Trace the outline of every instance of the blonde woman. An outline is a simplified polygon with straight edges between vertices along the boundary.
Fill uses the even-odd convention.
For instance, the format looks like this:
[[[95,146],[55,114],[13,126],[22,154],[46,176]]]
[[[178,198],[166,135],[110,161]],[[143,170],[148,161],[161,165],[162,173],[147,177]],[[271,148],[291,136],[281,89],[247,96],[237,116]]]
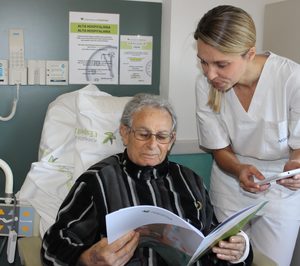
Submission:
[[[201,64],[203,73],[197,82],[196,90],[198,135],[200,145],[212,152],[214,160],[211,178],[210,196],[218,219],[222,220],[234,212],[250,204],[265,200],[270,201],[257,218],[251,222],[247,232],[254,246],[265,254],[272,258],[281,266],[286,266],[290,265],[296,239],[298,234],[300,215],[300,175],[296,175],[271,184],[259,185],[255,182],[287,170],[300,168],[300,66],[292,61],[268,51],[262,54],[256,54],[256,34],[254,22],[249,14],[243,10],[234,6],[224,5],[214,8],[206,13],[201,19],[194,34],[197,44],[198,51],[197,55]]]

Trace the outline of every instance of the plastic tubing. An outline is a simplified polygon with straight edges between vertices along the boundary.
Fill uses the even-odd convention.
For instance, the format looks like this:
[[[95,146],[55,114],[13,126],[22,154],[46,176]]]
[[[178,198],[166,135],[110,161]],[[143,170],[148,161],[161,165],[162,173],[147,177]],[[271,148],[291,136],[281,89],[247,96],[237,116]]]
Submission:
[[[11,203],[13,199],[13,175],[11,169],[7,163],[4,160],[0,159],[0,169],[1,167],[5,175],[5,203]]]
[[[17,84],[17,91],[16,95],[17,94],[13,101],[11,111],[9,115],[5,117],[0,116],[0,121],[7,121],[11,120],[14,116],[16,112],[18,102],[19,98],[19,92],[20,84]]]

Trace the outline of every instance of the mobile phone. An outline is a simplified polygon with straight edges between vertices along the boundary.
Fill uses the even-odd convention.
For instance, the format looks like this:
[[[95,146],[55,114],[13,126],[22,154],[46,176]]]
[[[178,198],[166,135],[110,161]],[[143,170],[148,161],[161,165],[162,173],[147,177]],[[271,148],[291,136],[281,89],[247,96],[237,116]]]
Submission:
[[[295,169],[283,172],[278,174],[265,179],[261,180],[255,183],[261,185],[267,184],[281,179],[282,179],[293,176],[297,174],[300,174],[300,168],[296,168],[298,169]]]

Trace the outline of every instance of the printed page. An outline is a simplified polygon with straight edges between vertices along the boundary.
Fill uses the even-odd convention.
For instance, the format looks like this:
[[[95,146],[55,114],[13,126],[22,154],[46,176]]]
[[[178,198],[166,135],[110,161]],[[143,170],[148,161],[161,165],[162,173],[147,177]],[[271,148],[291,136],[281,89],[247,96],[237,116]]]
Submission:
[[[268,201],[260,203],[243,209],[230,217],[213,230],[210,234],[205,237],[200,231],[180,217],[169,211],[160,207],[144,205],[124,208],[106,215],[106,219],[108,243],[111,243],[129,231],[135,230],[140,232],[140,245],[154,248],[170,265],[189,265],[193,263],[201,257],[207,251],[218,242],[238,233],[244,226]]]
[[[231,216],[222,223],[217,227],[208,235],[205,238],[202,242],[192,258],[189,263],[190,264],[197,260],[199,258],[208,250],[221,240],[226,239],[231,236],[237,234],[249,221],[268,201],[265,201],[258,204],[247,207],[236,213]]]
[[[111,243],[132,229],[140,232],[140,245],[143,246],[151,247],[157,251],[170,265],[178,265],[179,261],[181,265],[186,265],[200,244],[204,237],[200,231],[175,214],[165,209],[159,207],[144,205],[121,209],[106,216],[108,243]]]
[[[165,209],[159,207],[147,205],[141,205],[132,207],[124,208],[106,215],[107,232],[108,238],[108,243],[111,243],[126,233],[139,227],[150,224],[169,224],[174,225],[191,230],[202,238],[204,238],[203,234],[197,229],[186,221],[175,214]]]

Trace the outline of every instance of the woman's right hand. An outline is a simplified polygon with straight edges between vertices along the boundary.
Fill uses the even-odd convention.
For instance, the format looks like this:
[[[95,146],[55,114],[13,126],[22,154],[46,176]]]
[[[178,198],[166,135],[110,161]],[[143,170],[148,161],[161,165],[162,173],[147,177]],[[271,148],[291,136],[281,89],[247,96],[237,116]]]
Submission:
[[[269,188],[270,184],[258,185],[258,184],[254,182],[254,175],[257,179],[262,180],[266,178],[264,176],[255,166],[246,164],[242,164],[240,165],[239,176],[239,181],[240,187],[249,192],[254,193],[261,192],[266,190]]]
[[[126,264],[130,260],[134,253],[138,245],[139,241],[139,233],[135,232],[136,231],[131,231],[110,244],[107,243],[107,238],[103,238],[88,249],[83,252],[79,258],[77,266],[121,266]]]
[[[240,187],[249,192],[255,193],[259,192],[264,191],[269,188],[270,184],[259,185],[254,182],[254,175],[257,179],[262,180],[266,178],[262,174],[255,166],[241,163],[238,159],[233,151],[230,145],[224,148],[212,151],[215,159],[220,168],[236,177],[239,181]]]

